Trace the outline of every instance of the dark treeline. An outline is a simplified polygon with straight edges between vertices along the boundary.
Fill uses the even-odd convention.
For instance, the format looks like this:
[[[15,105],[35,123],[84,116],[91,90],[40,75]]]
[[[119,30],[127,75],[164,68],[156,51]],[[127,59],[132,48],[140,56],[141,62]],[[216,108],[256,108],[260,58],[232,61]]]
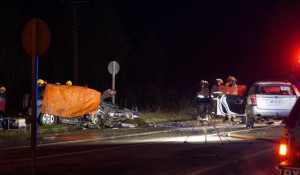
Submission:
[[[142,109],[153,110],[162,109],[179,109],[183,107],[182,104],[188,104],[186,100],[186,93],[172,85],[168,79],[167,75],[168,69],[168,56],[162,43],[156,33],[150,30],[141,29],[138,33],[131,32],[127,30],[116,9],[111,2],[107,0],[95,1],[90,0],[88,4],[84,4],[77,10],[78,28],[78,49],[79,71],[79,85],[86,85],[101,92],[111,87],[111,76],[108,72],[107,67],[108,63],[113,60],[118,61],[120,65],[120,72],[116,75],[117,102],[122,106],[130,107],[136,106]],[[24,26],[31,18],[39,18],[45,21],[49,26],[51,34],[51,41],[50,46],[46,53],[39,58],[39,78],[45,79],[50,83],[58,82],[63,83],[68,80],[73,80],[73,8],[65,1],[33,1],[25,2],[14,0],[10,1],[5,1],[1,8],[0,17],[2,22],[0,35],[0,85],[7,87],[7,110],[10,112],[22,111],[22,98],[25,93],[29,93],[31,88],[31,57],[24,52],[21,43],[21,33]],[[187,92],[193,96],[193,90]]]

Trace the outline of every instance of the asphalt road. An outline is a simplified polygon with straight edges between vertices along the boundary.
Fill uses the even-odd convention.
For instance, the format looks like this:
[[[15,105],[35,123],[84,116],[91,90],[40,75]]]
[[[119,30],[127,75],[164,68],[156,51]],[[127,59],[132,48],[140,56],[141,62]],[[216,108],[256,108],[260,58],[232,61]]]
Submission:
[[[208,127],[207,135],[204,135],[204,127],[165,127],[110,130],[100,133],[96,130],[88,132],[45,136],[38,148],[37,158],[38,166],[38,174],[125,174],[183,174],[192,175],[196,174],[231,175],[269,175],[280,174],[275,168],[277,161],[277,143],[283,126],[267,127],[269,126],[258,126],[256,130],[248,131],[241,131],[241,127],[237,125],[233,127],[224,125],[218,125],[217,130],[212,127]],[[18,145],[0,148],[0,174],[30,174],[30,147],[20,144]],[[228,137],[228,132],[234,137]],[[218,135],[218,129],[221,135]]]

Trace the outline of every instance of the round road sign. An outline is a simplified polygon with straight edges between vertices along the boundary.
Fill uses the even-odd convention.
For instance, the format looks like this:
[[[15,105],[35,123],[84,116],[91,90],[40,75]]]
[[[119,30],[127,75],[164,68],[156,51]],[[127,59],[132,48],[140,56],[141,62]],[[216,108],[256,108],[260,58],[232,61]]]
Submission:
[[[32,56],[36,55],[39,56],[46,52],[49,46],[50,42],[50,32],[48,26],[43,20],[39,19],[32,19],[28,22],[27,22],[22,32],[22,43],[23,47],[28,54]]]
[[[120,68],[119,64],[117,64],[119,63],[115,61],[111,61],[108,65],[108,70],[110,74],[117,74],[119,72]]]

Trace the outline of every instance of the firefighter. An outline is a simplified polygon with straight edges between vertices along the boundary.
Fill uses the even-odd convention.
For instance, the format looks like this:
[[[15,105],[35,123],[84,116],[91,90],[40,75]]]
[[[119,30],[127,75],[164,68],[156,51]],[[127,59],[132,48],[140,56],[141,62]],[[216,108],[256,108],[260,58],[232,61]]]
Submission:
[[[209,91],[209,85],[207,81],[205,80],[201,80],[201,82],[199,84],[199,91],[197,93],[198,97],[202,97],[205,98],[209,97],[210,92]]]
[[[37,83],[38,85],[38,99],[42,100],[44,95],[45,88],[47,83],[47,81],[42,79],[38,79]]]
[[[6,89],[3,85],[1,88],[0,86],[0,109],[1,113],[5,112],[6,98]]]
[[[198,116],[198,120],[202,123],[202,121],[207,120],[208,109],[209,109],[210,104],[210,100],[209,83],[205,80],[201,80],[201,82],[199,84],[199,91],[197,93]]]
[[[223,80],[219,78],[218,77],[215,81],[215,84],[212,86],[211,91],[211,97],[213,98],[212,100],[211,113],[217,115],[218,115],[217,104],[218,106],[219,101],[221,96],[225,94],[224,93],[223,88],[220,87],[223,86]]]
[[[38,92],[37,101],[37,105],[38,109],[37,110],[37,114],[39,114],[41,110],[43,98],[44,96],[45,90],[47,83],[47,81],[42,79],[38,79],[38,83],[37,81],[38,87]]]
[[[71,80],[67,80],[69,81],[66,81],[66,85],[72,85],[72,81]]]
[[[221,91],[221,87],[223,84],[223,80],[219,78],[215,80],[215,84],[212,86],[211,91],[211,97],[215,97],[214,98],[222,96],[224,94],[222,90]]]
[[[226,81],[226,84],[225,84],[228,89],[226,93],[226,94],[231,95],[238,95],[237,85],[236,81],[237,83],[237,79],[235,77],[231,76],[229,76]]]

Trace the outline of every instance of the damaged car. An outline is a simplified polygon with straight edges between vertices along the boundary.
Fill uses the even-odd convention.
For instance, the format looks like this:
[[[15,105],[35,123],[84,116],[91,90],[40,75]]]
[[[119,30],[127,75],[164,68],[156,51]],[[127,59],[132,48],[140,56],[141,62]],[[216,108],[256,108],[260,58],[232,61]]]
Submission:
[[[38,121],[40,125],[53,125],[59,123],[63,123],[70,124],[79,125],[83,127],[94,127],[98,128],[107,127],[115,127],[119,126],[128,119],[133,119],[138,116],[137,111],[134,111],[126,109],[120,109],[115,105],[103,101],[116,93],[116,91],[109,89],[103,92],[103,94],[95,90],[86,87],[61,85],[47,84],[44,95],[40,112],[38,116]]]

